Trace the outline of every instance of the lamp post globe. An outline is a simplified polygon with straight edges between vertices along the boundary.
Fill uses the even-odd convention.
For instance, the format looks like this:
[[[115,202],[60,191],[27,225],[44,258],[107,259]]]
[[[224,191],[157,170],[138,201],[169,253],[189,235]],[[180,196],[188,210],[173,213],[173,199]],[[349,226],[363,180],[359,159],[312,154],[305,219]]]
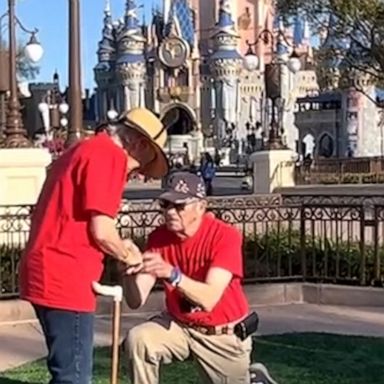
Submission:
[[[301,63],[300,59],[297,57],[293,56],[288,60],[287,65],[290,71],[295,74],[299,72],[300,71],[302,66]]]
[[[115,110],[109,110],[107,113],[107,117],[109,121],[114,121],[118,116],[118,112]]]
[[[45,102],[40,102],[38,106],[39,112],[43,114],[48,112],[49,110],[49,105]]]
[[[26,46],[25,45],[24,51],[26,56],[31,62],[36,63],[40,61],[42,59],[44,52],[43,48],[37,39],[35,33],[33,33],[30,40]]]
[[[252,53],[249,53],[245,55],[244,60],[244,65],[245,69],[251,72],[257,69],[259,65],[259,59],[256,55]]]
[[[60,119],[60,123],[61,127],[66,128],[68,125],[68,119],[64,117]]]
[[[66,115],[68,113],[69,109],[69,105],[66,103],[61,103],[59,106],[59,110],[61,114]]]

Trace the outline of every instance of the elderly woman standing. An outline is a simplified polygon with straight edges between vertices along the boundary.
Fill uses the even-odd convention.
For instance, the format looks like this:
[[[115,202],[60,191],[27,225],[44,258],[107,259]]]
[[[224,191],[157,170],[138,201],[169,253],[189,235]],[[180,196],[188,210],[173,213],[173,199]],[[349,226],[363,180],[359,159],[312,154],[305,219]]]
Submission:
[[[75,383],[88,384],[92,381],[93,330],[96,299],[91,283],[100,279],[102,273],[104,253],[131,266],[141,266],[143,257],[134,251],[135,246],[131,241],[129,248],[121,239],[114,223],[128,177],[133,172],[156,178],[164,177],[168,170],[168,163],[163,150],[166,140],[166,130],[158,118],[146,109],[138,108],[124,114],[116,123],[103,125],[96,135],[71,147],[52,164],[33,214],[30,237],[20,264],[20,297],[32,304],[43,330],[48,350],[47,364],[51,377],[51,384]]]

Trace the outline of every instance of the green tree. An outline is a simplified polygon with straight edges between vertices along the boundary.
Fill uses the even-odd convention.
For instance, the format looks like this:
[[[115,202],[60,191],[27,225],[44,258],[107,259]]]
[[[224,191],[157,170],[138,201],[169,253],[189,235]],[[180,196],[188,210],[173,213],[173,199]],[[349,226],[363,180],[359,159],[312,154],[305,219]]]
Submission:
[[[379,0],[276,0],[279,13],[287,21],[299,12],[305,16],[319,36],[327,35],[333,37],[318,49],[317,56],[320,62],[319,66],[328,61],[340,70],[341,76],[346,76],[357,71],[361,74],[366,74],[373,81],[380,86],[384,86],[384,1]]]

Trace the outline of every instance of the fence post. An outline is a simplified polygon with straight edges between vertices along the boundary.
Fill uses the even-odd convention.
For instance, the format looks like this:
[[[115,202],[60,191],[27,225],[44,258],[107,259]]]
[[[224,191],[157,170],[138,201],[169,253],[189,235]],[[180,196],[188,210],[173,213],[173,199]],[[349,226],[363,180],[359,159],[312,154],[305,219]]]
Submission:
[[[381,261],[379,251],[379,227],[378,229],[379,223],[379,213],[380,215],[379,209],[381,208],[375,205],[374,208],[374,234],[373,232],[374,237],[373,242],[374,240],[374,276],[375,280],[374,284],[376,285],[380,285],[381,287]]]
[[[363,206],[360,206],[360,254],[361,256],[360,261],[361,259],[360,268],[360,285],[362,286],[366,285],[366,265],[365,244],[365,211]]]
[[[306,253],[306,236],[305,215],[305,207],[301,205],[300,212],[300,245],[301,263],[302,275],[303,281],[305,281],[307,276],[307,272]]]

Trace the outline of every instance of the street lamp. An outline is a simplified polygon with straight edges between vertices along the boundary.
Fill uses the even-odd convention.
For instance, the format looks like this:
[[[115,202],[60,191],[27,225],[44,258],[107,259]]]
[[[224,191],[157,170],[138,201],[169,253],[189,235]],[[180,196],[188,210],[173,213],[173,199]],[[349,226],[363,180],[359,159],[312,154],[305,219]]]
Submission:
[[[117,119],[119,115],[117,111],[113,109],[112,109],[107,112],[107,117],[108,121],[113,122]]]
[[[83,119],[83,111],[81,87],[81,72],[80,21],[80,5],[79,0],[68,0],[69,10],[69,89],[68,93],[69,111],[69,125],[67,139],[65,145],[68,147],[80,140],[81,136]]]
[[[55,129],[63,128],[67,128],[68,122],[66,115],[69,110],[68,104],[63,101],[60,94],[57,94],[57,92],[48,91],[43,100],[39,103],[38,108],[41,114],[46,135],[48,140],[52,140],[52,134]]]
[[[271,64],[266,65],[264,76],[265,83],[266,97],[267,99],[271,99],[272,105],[272,112],[270,128],[267,142],[263,144],[263,149],[285,149],[286,146],[283,142],[281,135],[281,128],[276,116],[276,110],[278,106],[278,100],[280,99],[282,105],[284,105],[284,100],[281,100],[281,66],[285,64],[292,73],[298,73],[301,69],[301,60],[294,47],[291,55],[287,58],[280,54],[275,54],[272,60]],[[244,67],[249,71],[254,71],[259,67],[260,59],[256,55],[253,48],[257,46],[260,40],[265,44],[269,44],[270,41],[274,50],[276,49],[274,33],[267,29],[261,31],[255,42],[251,43],[247,40],[248,49],[244,59]],[[292,47],[280,29],[277,36],[278,38],[278,44],[281,44],[283,40],[288,46]]]
[[[31,37],[28,43],[25,48],[25,53],[27,58],[34,63],[35,63],[39,62],[42,58],[44,53],[44,51],[41,45],[38,41],[36,35],[37,31],[32,31],[31,33]]]
[[[7,12],[9,23],[9,92],[8,108],[6,120],[5,139],[4,144],[6,148],[21,148],[30,147],[31,144],[27,137],[27,133],[23,126],[20,102],[18,98],[16,58],[17,54],[16,49],[16,24],[25,32],[31,35],[31,39],[25,48],[25,54],[28,60],[35,62],[39,61],[43,54],[43,49],[36,38],[37,30],[31,31],[25,28],[15,14],[15,4],[16,0],[8,0],[8,12]]]

